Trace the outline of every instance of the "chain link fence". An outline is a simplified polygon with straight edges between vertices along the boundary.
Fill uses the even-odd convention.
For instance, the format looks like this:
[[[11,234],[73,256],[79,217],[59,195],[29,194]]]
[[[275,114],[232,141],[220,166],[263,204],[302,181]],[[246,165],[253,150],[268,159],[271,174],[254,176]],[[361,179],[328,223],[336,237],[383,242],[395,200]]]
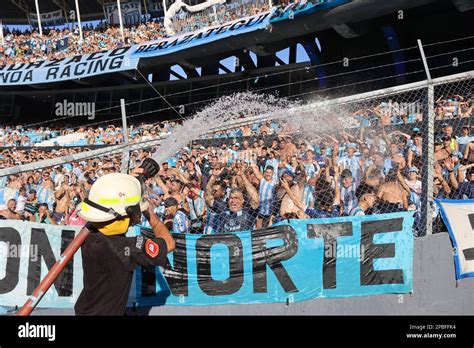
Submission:
[[[438,84],[434,86],[434,108],[435,112],[434,119],[434,162],[433,193],[436,198],[445,199],[466,199],[473,198],[472,185],[473,181],[474,153],[474,138],[472,132],[474,112],[472,102],[474,95],[474,79],[466,79],[446,84]],[[436,206],[433,212],[434,221],[433,226],[433,233],[437,233],[446,229]]]
[[[178,233],[228,233],[269,226],[287,219],[326,218],[337,216],[356,216],[410,210],[415,214],[414,237],[446,231],[433,202],[434,197],[464,199],[473,197],[474,138],[472,134],[473,75],[464,74],[436,80],[430,84],[423,82],[336,99],[297,106],[279,113],[242,118],[194,139],[160,164],[160,174],[147,182],[146,196],[155,207],[156,214],[166,222],[171,230]],[[139,165],[143,159],[165,150],[159,143],[166,144],[155,137],[157,131],[165,137],[180,137],[180,126],[164,131],[161,124],[149,124],[141,140],[132,144],[126,144],[59,157],[43,165],[37,162],[25,169],[9,168],[0,170],[3,190],[3,203],[25,194],[7,174],[21,171],[22,180],[33,186],[44,173],[47,178],[62,174],[54,166],[68,167],[67,174],[72,191],[68,191],[67,209],[55,217],[58,223],[70,224],[77,205],[86,195],[96,177],[120,170],[123,156],[128,157],[129,170]],[[41,184],[37,194],[38,201],[46,202],[54,213],[63,200],[46,185]],[[39,172],[40,167],[53,167]],[[148,227],[144,218],[143,227]]]
[[[158,180],[150,184],[158,194],[153,195],[158,212],[178,232],[205,233],[225,233],[270,226],[286,219],[323,218],[389,213],[406,210],[413,211],[415,216],[414,233],[415,237],[446,231],[433,202],[434,198],[472,199],[472,173],[474,150],[472,132],[472,113],[473,79],[468,76],[449,79],[449,83],[437,83],[398,88],[302,106],[283,116],[267,117],[259,122],[241,122],[235,127],[229,126],[194,141],[165,164],[166,169]],[[181,231],[175,220],[181,221]]]

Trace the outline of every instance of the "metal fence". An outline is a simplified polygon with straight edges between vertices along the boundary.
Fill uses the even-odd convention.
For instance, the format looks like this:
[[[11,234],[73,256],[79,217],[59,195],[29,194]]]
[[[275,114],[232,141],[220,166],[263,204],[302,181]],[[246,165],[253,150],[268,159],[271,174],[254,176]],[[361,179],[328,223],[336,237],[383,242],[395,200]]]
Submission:
[[[217,130],[212,135],[196,142],[188,155],[196,157],[198,163],[206,163],[205,156],[216,156],[224,170],[219,179],[226,188],[239,187],[244,193],[244,201],[251,201],[251,195],[243,184],[233,182],[239,170],[245,171],[247,178],[257,190],[260,199],[256,222],[258,228],[286,218],[328,217],[337,215],[376,214],[411,209],[415,215],[414,236],[421,236],[443,230],[441,219],[433,202],[434,197],[466,199],[468,193],[459,192],[458,188],[461,183],[468,180],[467,175],[473,163],[471,128],[472,119],[473,73],[466,73],[434,80],[421,82],[323,102],[309,104],[292,110],[295,120],[272,115],[250,122],[244,120]],[[269,165],[273,167],[274,181],[262,179]],[[281,178],[287,178],[293,195],[282,189]],[[178,165],[184,167],[188,157],[181,155]],[[262,145],[269,149],[262,155],[260,151]],[[181,169],[180,177],[189,170]],[[270,194],[264,190],[275,190]],[[340,205],[336,213],[335,205]],[[332,123],[329,127],[324,122]]]
[[[222,127],[211,128],[209,133],[196,139],[181,149],[168,161],[170,167],[150,182],[148,196],[156,206],[156,212],[173,227],[177,211],[169,211],[170,197],[176,198],[185,223],[183,232],[206,233],[234,232],[240,229],[264,227],[287,218],[328,217],[342,215],[375,214],[411,209],[415,215],[414,236],[421,236],[442,231],[444,227],[433,201],[435,197],[463,199],[469,196],[469,192],[460,190],[461,184],[471,180],[474,152],[472,132],[474,82],[474,72],[459,74],[336,99],[296,106],[284,112],[249,117],[233,121]],[[8,168],[0,169],[0,177],[70,163],[77,165],[84,160],[96,158],[106,161],[122,161],[122,170],[138,165],[140,158],[162,150],[163,139],[153,139],[131,144],[123,144]],[[239,218],[239,212],[245,212],[246,218]]]

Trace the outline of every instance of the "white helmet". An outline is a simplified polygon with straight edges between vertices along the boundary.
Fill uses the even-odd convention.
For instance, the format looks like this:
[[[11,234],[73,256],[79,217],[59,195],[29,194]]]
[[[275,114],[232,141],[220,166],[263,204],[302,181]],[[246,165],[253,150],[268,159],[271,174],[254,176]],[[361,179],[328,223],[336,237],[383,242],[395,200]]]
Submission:
[[[148,207],[148,203],[142,199],[142,188],[139,180],[132,176],[120,173],[113,173],[102,176],[95,181],[90,190],[88,198],[81,202],[78,209],[78,215],[84,219],[91,222],[105,222],[130,215],[134,208],[144,211]]]

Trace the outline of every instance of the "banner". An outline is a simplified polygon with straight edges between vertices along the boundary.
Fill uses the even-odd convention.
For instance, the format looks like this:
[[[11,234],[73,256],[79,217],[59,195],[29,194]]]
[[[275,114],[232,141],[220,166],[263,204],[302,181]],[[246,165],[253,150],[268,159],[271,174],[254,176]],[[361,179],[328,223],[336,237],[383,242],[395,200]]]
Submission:
[[[127,26],[140,24],[141,20],[141,2],[139,1],[133,2],[121,3],[121,9],[123,24]],[[104,5],[104,10],[106,14],[106,17],[108,24],[117,25],[120,23],[117,2],[112,3]]]
[[[456,275],[456,279],[460,279],[474,276],[474,200],[444,200],[436,199],[435,201],[440,208],[441,215],[448,230],[454,249],[454,256]]]
[[[200,45],[212,42],[229,37],[266,28],[270,24],[269,20],[271,11],[266,12],[232,21],[221,25],[208,27],[195,31],[157,40],[139,45],[134,45],[132,56],[145,57],[153,57],[172,53],[181,50]]]
[[[56,50],[59,51],[67,50],[69,46],[69,37],[65,37],[59,40],[56,40],[55,45]]]
[[[231,21],[221,25],[207,27],[199,30],[128,47],[85,55],[79,55],[56,61],[40,61],[33,63],[0,66],[0,86],[37,84],[79,79],[96,75],[122,71],[136,69],[140,58],[155,57],[228,38],[232,36],[269,28],[271,24],[285,20],[291,20],[297,17],[328,9],[345,3],[349,0],[328,0],[315,3],[291,4],[283,9],[275,8],[269,11]],[[124,24],[128,25],[139,24],[141,16],[141,4],[138,0],[121,4]],[[115,2],[104,6],[109,23],[118,24],[118,7]],[[41,15],[44,20],[57,20],[62,15],[61,11],[57,11]],[[56,43],[56,50],[63,50],[68,47],[68,40],[64,38]]]
[[[159,267],[139,267],[135,272],[128,305],[143,306],[174,305],[207,305],[288,302],[302,301],[314,298],[329,298],[374,295],[390,293],[406,293],[412,291],[413,245],[412,223],[413,217],[411,212],[359,217],[300,220],[294,220],[264,229],[224,235],[175,235],[177,249],[168,255],[168,264],[161,272]],[[22,305],[57,259],[79,228],[67,226],[56,226],[16,221],[0,221],[0,305],[9,306]],[[82,265],[80,251],[41,301],[38,307],[61,308],[72,308],[82,289]]]
[[[65,21],[62,10],[59,10],[47,13],[42,13],[40,14],[41,18],[41,22],[42,26],[47,26],[58,25],[64,23]],[[29,13],[30,20],[32,24],[37,25],[38,23],[38,17],[36,13]]]
[[[50,61],[40,61],[32,63],[23,63],[12,65],[0,66],[0,86],[7,85],[19,85],[55,82],[78,79],[108,73],[136,69],[138,62],[138,58],[130,57],[131,47],[125,47],[107,51],[98,52],[86,55],[78,55],[60,60]]]

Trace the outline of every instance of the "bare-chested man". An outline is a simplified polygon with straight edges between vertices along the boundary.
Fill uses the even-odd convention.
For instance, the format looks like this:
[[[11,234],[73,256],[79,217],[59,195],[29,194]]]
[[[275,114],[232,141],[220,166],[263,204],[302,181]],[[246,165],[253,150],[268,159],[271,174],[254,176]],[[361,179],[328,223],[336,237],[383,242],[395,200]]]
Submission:
[[[8,220],[20,220],[21,218],[20,214],[16,211],[16,200],[14,199],[10,199],[7,203],[7,209],[3,210],[0,210],[0,216]]]
[[[55,192],[56,204],[52,218],[57,222],[55,223],[60,224],[65,218],[68,213],[69,204],[71,199],[69,189],[69,178],[66,174],[63,179],[63,182],[58,190]]]
[[[377,207],[380,213],[387,213],[396,212],[408,209],[408,203],[407,194],[398,181],[396,172],[393,170],[386,175],[385,182],[380,186],[377,195],[377,197],[380,201]]]

